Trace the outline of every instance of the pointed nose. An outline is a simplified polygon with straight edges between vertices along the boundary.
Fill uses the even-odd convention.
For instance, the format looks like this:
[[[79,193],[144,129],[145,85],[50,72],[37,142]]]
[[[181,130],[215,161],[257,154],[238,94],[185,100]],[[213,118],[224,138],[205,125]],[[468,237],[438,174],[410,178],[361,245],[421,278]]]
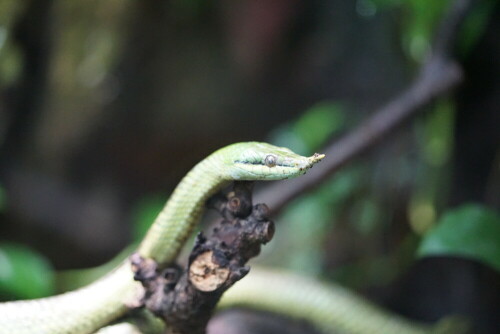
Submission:
[[[325,154],[323,154],[315,153],[315,154],[308,158],[309,162],[311,166],[320,161],[324,158],[325,158]]]

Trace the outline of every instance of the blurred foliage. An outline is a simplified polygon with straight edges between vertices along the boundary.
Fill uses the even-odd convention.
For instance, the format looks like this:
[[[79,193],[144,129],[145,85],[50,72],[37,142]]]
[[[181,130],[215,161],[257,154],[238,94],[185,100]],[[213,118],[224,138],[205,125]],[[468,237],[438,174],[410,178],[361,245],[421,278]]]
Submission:
[[[434,33],[438,23],[449,4],[450,1],[433,1],[411,0],[405,2],[404,17],[405,18],[402,22],[403,26],[402,36],[403,46],[406,53],[414,60],[418,62],[422,62],[428,54]]]
[[[24,246],[11,243],[0,243],[0,295],[26,299],[44,297],[54,293],[54,277],[52,268],[48,261],[37,252],[30,249]]]
[[[268,265],[282,266],[295,271],[318,275],[325,272],[326,262],[337,257],[324,251],[327,245],[336,242],[330,237],[344,233],[360,246],[340,244],[339,256],[333,272],[326,271],[334,279],[347,286],[361,288],[373,284],[382,285],[391,281],[412,262],[417,244],[415,237],[411,234],[406,237],[388,254],[367,251],[388,225],[390,209],[380,203],[370,179],[378,177],[376,172],[370,173],[368,164],[356,164],[344,168],[328,180],[317,190],[292,202],[279,218],[278,232],[270,245],[264,248],[265,255],[258,259]],[[303,154],[309,154],[320,149],[329,140],[345,130],[352,121],[347,116],[346,108],[335,102],[330,101],[320,103],[312,107],[296,120],[282,126],[272,134],[271,139],[274,144],[287,146]],[[440,107],[426,119],[423,125],[416,125],[425,139],[418,143],[423,147],[423,155],[435,160],[448,161],[450,146],[450,131],[442,131],[452,126],[452,108]],[[396,159],[399,165],[395,165],[393,160],[391,167],[394,178],[405,177],[406,156]],[[341,247],[356,247],[360,250],[348,251],[347,255],[340,255],[347,250]],[[425,178],[430,174],[425,171],[421,176]]]
[[[23,5],[22,2],[17,1],[13,0],[8,0],[0,2],[0,24],[4,29],[9,28],[11,28],[12,25],[16,14],[21,10]]]
[[[451,210],[444,214],[437,225],[426,234],[422,241],[418,250],[419,257],[430,256],[452,256],[463,257],[479,261],[484,263],[499,271],[500,271],[500,217],[499,213],[482,205],[474,204],[467,204],[455,209]]]
[[[444,203],[447,197],[446,189],[448,189],[450,170],[449,162],[453,152],[453,134],[455,108],[451,99],[442,99],[437,102],[433,108],[433,112],[429,113],[425,118],[415,123],[415,136],[418,147],[420,165],[417,171],[417,182],[415,182],[412,197],[410,202],[408,215],[412,229],[418,234],[422,234],[432,227],[435,222],[437,215]]]
[[[22,69],[22,58],[18,50],[12,42],[12,27],[14,23],[14,20],[22,9],[23,5],[21,1],[1,1],[0,4],[0,87],[9,85],[16,81]]]
[[[454,107],[453,102],[449,99],[441,99],[434,107],[434,111],[428,115],[421,133],[418,137],[422,142],[420,143],[423,159],[429,166],[442,166],[448,162],[451,156],[453,141]]]
[[[290,204],[278,220],[281,222],[278,227],[279,231],[270,245],[264,249],[265,254],[259,260],[268,264],[284,266],[295,271],[306,272],[310,274],[318,274],[322,271],[325,256],[324,249],[328,234],[324,232],[333,229],[332,225],[344,211],[347,202],[363,183],[360,179],[363,172],[360,166],[344,169],[328,180],[317,190],[313,193],[302,197]],[[349,121],[346,117],[347,112],[343,106],[336,102],[325,101],[312,106],[307,110],[296,120],[283,125],[272,133],[270,141],[277,145],[286,146],[297,152],[307,155],[319,150],[329,140],[344,131]],[[357,227],[366,232],[373,226],[376,209],[374,203],[361,202],[356,210],[362,217]]]
[[[493,11],[494,6],[497,0],[478,1],[475,6],[464,22],[462,30],[462,34],[460,39],[458,47],[459,51],[462,56],[466,56],[475,45],[485,30],[488,21]]]
[[[286,123],[271,133],[270,137],[270,141],[276,145],[281,146],[285,146],[298,153],[307,155],[312,153],[320,148],[322,144],[345,128],[345,114],[344,109],[339,103],[328,101],[323,101],[314,105],[304,112],[300,118],[292,122]]]
[[[121,16],[124,10],[124,0],[119,0],[104,2],[61,2],[56,9],[61,12],[61,17],[66,19],[59,23],[62,27],[59,32],[60,43],[56,44],[54,53],[57,58],[54,62],[55,65],[53,83],[57,88],[70,93],[76,94],[78,90],[96,89],[105,79],[120,53],[122,39],[117,31],[121,26]],[[76,12],[81,15],[70,15]],[[77,81],[73,80],[76,76]]]
[[[408,221],[411,228],[398,243],[385,252],[369,252],[371,242],[381,238],[386,228],[394,229],[394,225],[389,225],[391,208],[379,202],[376,188],[370,185],[370,178],[377,178],[377,172],[369,172],[369,164],[353,165],[340,171],[313,193],[302,197],[291,203],[279,219],[278,232],[272,243],[264,249],[265,254],[258,260],[268,265],[282,266],[292,270],[317,275],[325,272],[325,263],[333,254],[324,253],[328,243],[336,242],[331,237],[346,228],[360,246],[350,245],[363,249],[359,254],[354,253],[337,263],[330,275],[342,284],[355,288],[362,288],[372,285],[386,285],[395,279],[414,261],[419,242],[418,235],[423,235],[432,228],[446,205],[450,180],[450,163],[453,152],[455,106],[452,99],[444,98],[435,103],[431,112],[413,124],[416,155],[394,157],[390,166],[395,181],[411,182],[412,189],[408,205]],[[327,141],[345,129],[348,122],[345,109],[335,102],[324,102],[311,108],[295,121],[285,124],[273,133],[271,137],[274,144],[290,146],[304,154],[309,154],[317,150]],[[415,174],[408,179],[407,173]],[[404,223],[396,220],[394,224]],[[385,187],[390,185],[385,181]]]
[[[386,254],[372,254],[366,257],[361,257],[355,260],[337,267],[331,275],[331,278],[345,286],[359,290],[372,286],[386,286],[399,277],[414,261],[415,250],[418,245],[418,239],[415,235],[410,234],[401,241],[393,252]]]
[[[401,34],[402,45],[405,52],[411,59],[419,63],[423,61],[429,50],[437,24],[442,17],[443,13],[449,5],[450,1],[414,0],[403,1],[399,0],[373,0],[375,5],[383,9],[398,9],[400,14]]]
[[[362,169],[359,167],[346,169],[338,173],[313,193],[302,197],[291,203],[279,218],[278,234],[277,232],[274,241],[269,245],[269,249],[265,248],[266,255],[261,259],[269,264],[284,266],[295,271],[306,272],[310,274],[318,274],[322,271],[325,254],[324,250],[328,235],[327,231],[336,227],[335,223],[346,208],[346,203],[359,189],[361,182]]]
[[[331,180],[319,190],[312,194],[301,198],[291,204],[279,220],[285,222],[278,227],[283,230],[278,233],[272,245],[266,249],[266,262],[271,263],[278,262],[282,265],[294,270],[312,273],[318,273],[322,267],[324,232],[332,220],[334,212],[330,208],[335,205],[340,205],[341,200],[349,195],[349,189],[354,185],[352,172],[347,171]],[[301,154],[310,155],[321,147],[329,139],[345,128],[345,110],[339,103],[328,101],[323,101],[312,106],[294,121],[285,124],[271,133],[269,141],[278,146],[285,146]],[[310,224],[311,215],[315,219],[314,224]],[[334,182],[335,186],[329,186]]]
[[[361,0],[370,4],[374,7],[373,11],[377,11],[377,8],[383,9],[394,10],[398,11],[398,21],[401,26],[401,34],[402,48],[409,58],[419,63],[423,62],[429,50],[439,23],[446,9],[449,7],[451,0],[442,1],[424,0]],[[461,35],[458,44],[458,49],[462,56],[467,54],[473,47],[484,31],[488,19],[492,12],[496,0],[477,1],[478,2],[466,19],[461,30]]]

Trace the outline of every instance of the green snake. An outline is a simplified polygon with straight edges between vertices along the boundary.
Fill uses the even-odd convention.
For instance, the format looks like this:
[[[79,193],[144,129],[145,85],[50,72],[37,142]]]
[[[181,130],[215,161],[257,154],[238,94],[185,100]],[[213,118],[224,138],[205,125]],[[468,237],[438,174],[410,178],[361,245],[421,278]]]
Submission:
[[[215,152],[199,163],[183,178],[145,236],[138,249],[138,253],[145,258],[152,258],[162,266],[173,262],[202,214],[206,200],[234,180],[280,180],[295,177],[303,174],[316,163],[322,159],[325,155],[316,154],[310,157],[303,157],[286,148],[277,147],[266,143],[252,142],[245,142],[227,146]],[[126,313],[129,304],[136,299],[139,286],[133,279],[128,259],[104,277],[89,285],[78,290],[52,297],[34,300],[0,303],[0,334],[83,334],[92,333]]]
[[[463,319],[451,316],[442,318],[437,324],[425,324],[409,320],[385,310],[350,291],[336,284],[322,282],[316,279],[278,270],[260,268],[253,266],[247,277],[236,284],[223,295],[218,307],[224,309],[240,306],[280,314],[299,319],[305,319],[322,333],[329,334],[337,333],[348,334],[461,334],[467,332],[468,324]]]

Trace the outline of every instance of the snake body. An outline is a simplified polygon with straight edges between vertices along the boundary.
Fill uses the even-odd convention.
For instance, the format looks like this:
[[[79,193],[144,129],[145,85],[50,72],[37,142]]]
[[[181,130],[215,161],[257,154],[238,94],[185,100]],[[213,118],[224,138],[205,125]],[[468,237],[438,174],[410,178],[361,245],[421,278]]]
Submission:
[[[316,279],[278,270],[260,268],[253,266],[251,271],[245,279],[241,280],[225,293],[217,306],[221,308],[246,307],[285,315],[299,319],[305,319],[316,327],[321,333],[366,334],[464,334],[467,330],[467,324],[461,319],[453,317],[445,317],[435,324],[427,324],[409,320],[385,310],[352,292],[347,289],[335,284],[322,282]]]
[[[203,211],[205,202],[209,197],[234,180],[280,180],[295,177],[303,174],[325,156],[317,154],[310,157],[303,157],[286,148],[277,147],[266,143],[246,142],[227,146],[215,152],[199,163],[183,178],[156,219],[138,248],[138,252],[141,256],[153,259],[161,265],[165,265],[174,261],[184,243],[198,221]],[[83,288],[57,296],[33,300],[0,303],[0,334],[85,334],[93,332],[125,313],[127,309],[126,304],[134,299],[138,285],[133,279],[128,260],[101,279]]]

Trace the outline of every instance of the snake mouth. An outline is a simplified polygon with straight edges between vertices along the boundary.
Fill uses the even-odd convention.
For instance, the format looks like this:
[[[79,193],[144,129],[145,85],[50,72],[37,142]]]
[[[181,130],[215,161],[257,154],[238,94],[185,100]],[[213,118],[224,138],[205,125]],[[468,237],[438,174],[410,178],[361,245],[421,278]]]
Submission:
[[[296,164],[295,167],[297,167],[302,171],[304,172],[313,167],[313,166],[324,158],[325,158],[325,154],[323,154],[315,153],[315,154],[311,156],[304,159],[306,161],[300,161],[302,162]]]
[[[311,164],[314,164],[320,161],[327,156],[324,154],[314,153],[311,157],[307,158],[311,161]]]
[[[289,163],[285,161],[277,163],[273,166],[271,167],[266,165],[265,163],[261,162],[241,161],[237,160],[233,162],[235,165],[254,166],[259,166],[271,168],[279,167],[286,168],[294,168],[298,167],[297,164]]]
[[[307,167],[305,168],[310,168],[314,165],[322,160],[327,155],[323,154],[315,153],[313,155],[307,158],[308,162]]]

